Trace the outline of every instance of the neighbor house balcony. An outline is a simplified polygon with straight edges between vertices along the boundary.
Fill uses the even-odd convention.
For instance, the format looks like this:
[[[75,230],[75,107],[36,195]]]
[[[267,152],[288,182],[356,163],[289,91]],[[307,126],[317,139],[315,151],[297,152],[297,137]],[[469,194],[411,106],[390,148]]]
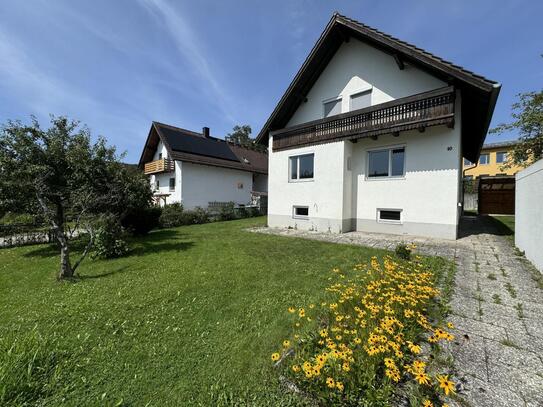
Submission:
[[[161,159],[153,161],[144,164],[144,173],[147,175],[160,173],[173,172],[174,170],[174,161],[169,159]]]
[[[454,126],[455,102],[455,89],[451,86],[402,98],[361,109],[269,132],[273,137],[273,150],[277,151],[306,146],[345,140],[355,141],[360,138],[373,137],[384,134],[393,134],[397,135],[402,131],[417,129],[423,131],[426,127],[440,125]]]

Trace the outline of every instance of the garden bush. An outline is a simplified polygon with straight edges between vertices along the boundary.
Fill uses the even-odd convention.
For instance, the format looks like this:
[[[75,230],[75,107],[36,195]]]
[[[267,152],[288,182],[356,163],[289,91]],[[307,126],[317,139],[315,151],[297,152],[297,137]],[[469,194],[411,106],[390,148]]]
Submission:
[[[218,215],[218,219],[221,221],[226,221],[236,219],[235,207],[235,203],[233,202],[228,202],[227,204],[221,207]]]
[[[410,260],[411,256],[411,253],[413,246],[409,246],[404,243],[401,243],[396,246],[395,250],[395,254],[401,259],[406,260]]]
[[[143,208],[135,208],[127,211],[122,218],[121,225],[128,231],[134,235],[145,235],[155,228],[159,225],[159,220],[162,211],[160,207],[154,206],[155,207]]]
[[[182,203],[175,203],[164,206],[161,213],[159,221],[160,227],[167,228],[171,227],[175,227],[183,225],[188,223],[187,222]]]
[[[122,227],[117,217],[113,215],[105,215],[98,221],[97,230],[94,243],[94,250],[93,257],[105,259],[121,257],[128,252],[128,245],[122,238],[123,232]]]
[[[200,224],[209,223],[211,220],[210,216],[209,211],[201,207],[197,207],[192,211],[191,212],[191,216],[192,224]]]
[[[358,264],[351,270],[332,269],[331,285],[326,288],[327,300],[318,305],[312,304],[288,308],[293,320],[294,331],[290,337],[285,339],[280,350],[271,355],[272,360],[301,391],[327,405],[387,405],[393,395],[398,392],[400,385],[413,389],[410,395],[417,405],[440,405],[444,397],[455,391],[454,384],[447,375],[438,373],[439,365],[433,362],[435,358],[422,353],[423,348],[438,352],[438,342],[455,338],[445,329],[444,322],[430,323],[429,313],[439,292],[435,287],[436,277],[431,268],[418,256],[412,261],[395,260],[387,256],[381,264],[374,256],[369,264]]]

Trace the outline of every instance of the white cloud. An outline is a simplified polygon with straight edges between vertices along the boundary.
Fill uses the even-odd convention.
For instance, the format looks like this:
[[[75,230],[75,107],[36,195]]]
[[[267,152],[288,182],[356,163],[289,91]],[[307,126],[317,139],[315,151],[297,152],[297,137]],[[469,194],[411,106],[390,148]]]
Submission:
[[[203,93],[209,93],[210,99],[215,105],[226,117],[232,123],[236,122],[234,115],[230,108],[232,104],[227,92],[221,85],[217,78],[217,73],[212,71],[209,61],[209,57],[205,54],[203,46],[199,40],[196,32],[193,30],[185,17],[168,3],[162,0],[140,0],[141,4],[150,12],[157,17],[164,23],[178,50],[182,55],[187,64],[191,66],[194,72],[202,81],[201,88]]]

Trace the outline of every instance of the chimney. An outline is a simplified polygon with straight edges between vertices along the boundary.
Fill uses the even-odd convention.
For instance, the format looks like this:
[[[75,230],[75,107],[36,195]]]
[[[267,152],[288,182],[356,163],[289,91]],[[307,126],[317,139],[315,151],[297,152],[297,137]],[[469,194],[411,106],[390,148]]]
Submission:
[[[210,128],[208,127],[204,127],[203,126],[202,133],[205,138],[209,138],[210,136]]]

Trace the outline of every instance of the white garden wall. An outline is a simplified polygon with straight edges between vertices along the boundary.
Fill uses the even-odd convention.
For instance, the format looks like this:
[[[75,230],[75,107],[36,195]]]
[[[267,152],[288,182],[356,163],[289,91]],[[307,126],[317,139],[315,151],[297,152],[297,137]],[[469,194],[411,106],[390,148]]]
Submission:
[[[519,249],[524,251],[526,256],[539,270],[543,272],[543,160],[540,160],[529,167],[521,171],[516,174],[515,207],[515,244]]]

